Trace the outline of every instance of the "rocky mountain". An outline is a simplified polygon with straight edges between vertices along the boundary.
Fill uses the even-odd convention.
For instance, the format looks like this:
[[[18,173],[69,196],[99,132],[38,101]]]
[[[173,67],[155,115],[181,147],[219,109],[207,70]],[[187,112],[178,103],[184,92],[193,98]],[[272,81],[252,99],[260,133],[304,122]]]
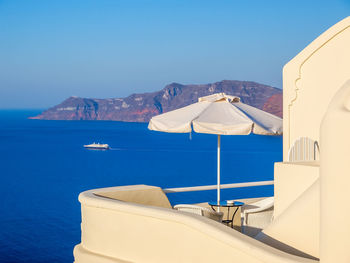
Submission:
[[[133,122],[148,122],[152,116],[172,110],[197,102],[198,98],[204,96],[220,92],[240,97],[242,102],[261,109],[276,115],[282,118],[282,90],[255,82],[224,80],[213,84],[197,85],[184,85],[177,83],[173,83],[168,85],[160,91],[149,93],[133,94],[125,98],[95,99],[75,97],[71,97],[59,104],[47,110],[35,117],[30,117],[33,119],[58,120],[107,120]]]
[[[265,102],[265,103],[262,109],[263,110],[267,112],[271,113],[278,116],[282,118],[283,116],[283,107],[282,103],[283,101],[283,95],[282,93],[278,93],[273,95]]]

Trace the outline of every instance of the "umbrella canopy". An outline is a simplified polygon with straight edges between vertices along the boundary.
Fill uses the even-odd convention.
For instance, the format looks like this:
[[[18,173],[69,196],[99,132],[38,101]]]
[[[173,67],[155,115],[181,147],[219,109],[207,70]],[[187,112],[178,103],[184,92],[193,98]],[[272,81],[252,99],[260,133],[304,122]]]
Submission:
[[[151,130],[174,133],[188,133],[192,131],[192,127],[195,132],[222,135],[247,135],[251,133],[267,135],[275,135],[282,134],[282,119],[276,116],[256,108],[240,102],[240,98],[227,95],[223,93],[218,93],[208,96],[199,98],[197,103],[153,117],[150,121],[148,127]]]
[[[148,127],[151,130],[173,133],[188,133],[193,130],[198,133],[218,134],[218,203],[220,200],[220,135],[247,135],[251,133],[266,135],[277,135],[282,134],[282,119],[276,116],[256,108],[240,102],[240,97],[226,95],[225,93],[218,93],[208,96],[199,98],[197,103],[153,117],[150,121]]]

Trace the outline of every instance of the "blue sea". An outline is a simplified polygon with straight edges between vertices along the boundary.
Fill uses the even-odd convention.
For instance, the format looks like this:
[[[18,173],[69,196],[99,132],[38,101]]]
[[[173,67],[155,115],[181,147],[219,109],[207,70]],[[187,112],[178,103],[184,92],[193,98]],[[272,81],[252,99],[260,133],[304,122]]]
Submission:
[[[80,205],[77,199],[80,192],[90,189],[105,187],[138,184],[145,184],[159,186],[163,188],[208,185],[216,184],[216,155],[217,139],[216,135],[192,134],[192,140],[188,134],[172,134],[149,131],[146,123],[131,123],[100,121],[54,121],[30,120],[26,117],[37,115],[40,111],[16,110],[1,110],[0,115],[0,195],[0,262],[73,262],[73,247],[80,242]],[[227,183],[273,180],[273,163],[282,160],[282,136],[222,136],[221,171],[221,183]],[[273,186],[265,186],[226,190],[222,190],[222,199],[232,199],[273,195]],[[203,191],[199,192],[168,194],[171,204],[203,202],[216,199],[216,191]],[[82,146],[93,142],[107,143],[113,148],[107,151],[87,150]]]

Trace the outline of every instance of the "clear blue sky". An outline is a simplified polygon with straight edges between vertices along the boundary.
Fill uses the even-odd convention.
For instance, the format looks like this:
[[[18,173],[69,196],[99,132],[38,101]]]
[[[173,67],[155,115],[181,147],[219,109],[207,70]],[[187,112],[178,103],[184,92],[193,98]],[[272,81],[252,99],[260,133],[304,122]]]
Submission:
[[[45,108],[58,103],[71,95],[101,98],[126,96],[132,93],[161,90],[167,83],[176,82],[187,84],[208,83],[227,79],[255,81],[282,88],[282,66],[326,29],[350,14],[350,0],[311,1],[307,0],[279,1],[234,1],[179,0],[169,1],[126,0],[122,1],[88,0],[32,1],[0,0],[0,108]]]

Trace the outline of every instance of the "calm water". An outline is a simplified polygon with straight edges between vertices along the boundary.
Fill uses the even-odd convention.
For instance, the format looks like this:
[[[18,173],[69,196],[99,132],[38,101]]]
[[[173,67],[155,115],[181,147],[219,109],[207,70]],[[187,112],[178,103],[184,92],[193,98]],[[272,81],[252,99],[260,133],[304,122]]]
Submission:
[[[25,119],[38,113],[34,111],[0,111],[0,172],[1,176],[0,191],[0,262],[73,262],[72,248],[80,242],[80,205],[77,199],[79,193],[89,189],[122,185],[139,184],[148,184],[163,187],[177,187],[216,184],[216,149],[217,139],[215,135],[192,134],[192,141],[187,134],[171,134],[148,131],[147,124],[111,122],[45,121]],[[222,136],[222,183],[246,182],[273,179],[273,163],[282,159],[282,137],[253,136]],[[273,194],[273,186],[222,190],[222,199],[229,199],[259,196],[268,196]],[[168,196],[172,204],[200,202],[216,199],[216,191],[204,191],[194,193],[172,194]],[[86,150],[81,146],[93,142],[107,143],[114,149],[107,151]]]

